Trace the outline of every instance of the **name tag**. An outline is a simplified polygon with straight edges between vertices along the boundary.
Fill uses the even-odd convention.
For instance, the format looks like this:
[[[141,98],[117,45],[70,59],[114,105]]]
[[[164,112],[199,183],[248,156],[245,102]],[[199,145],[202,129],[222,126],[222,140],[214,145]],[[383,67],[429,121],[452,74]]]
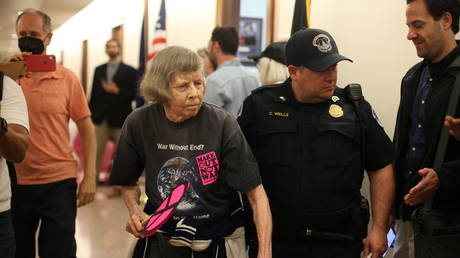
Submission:
[[[268,114],[270,116],[285,117],[289,117],[289,113],[285,112],[279,112],[273,111],[269,111]]]

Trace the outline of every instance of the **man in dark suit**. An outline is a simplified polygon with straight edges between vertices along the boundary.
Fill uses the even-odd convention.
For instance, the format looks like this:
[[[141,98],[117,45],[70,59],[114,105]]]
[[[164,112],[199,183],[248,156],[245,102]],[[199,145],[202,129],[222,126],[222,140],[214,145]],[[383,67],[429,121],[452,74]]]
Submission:
[[[96,165],[98,176],[101,170],[102,161],[106,143],[110,140],[117,144],[118,139],[121,132],[121,128],[126,118],[132,110],[132,102],[135,96],[136,86],[136,70],[132,67],[123,63],[120,55],[121,49],[120,43],[115,39],[109,39],[106,44],[106,52],[109,57],[109,62],[99,66],[95,69],[91,97],[89,106],[91,110],[93,123],[95,124],[97,141],[97,156]]]

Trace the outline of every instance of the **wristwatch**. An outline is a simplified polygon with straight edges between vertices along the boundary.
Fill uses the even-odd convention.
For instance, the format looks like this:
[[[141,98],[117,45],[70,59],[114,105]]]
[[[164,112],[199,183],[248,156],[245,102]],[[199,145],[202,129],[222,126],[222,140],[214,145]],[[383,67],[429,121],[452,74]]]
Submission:
[[[8,126],[7,122],[4,118],[0,117],[0,136],[4,135],[8,130]]]

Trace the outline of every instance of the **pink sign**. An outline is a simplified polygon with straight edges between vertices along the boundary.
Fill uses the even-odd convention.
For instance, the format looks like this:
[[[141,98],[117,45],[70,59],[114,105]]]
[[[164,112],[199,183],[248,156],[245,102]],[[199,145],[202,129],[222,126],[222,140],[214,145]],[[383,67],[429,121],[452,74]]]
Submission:
[[[216,155],[215,152],[210,152],[196,157],[196,160],[202,181],[203,185],[207,185],[212,183],[216,181],[218,178],[218,174],[220,166]]]

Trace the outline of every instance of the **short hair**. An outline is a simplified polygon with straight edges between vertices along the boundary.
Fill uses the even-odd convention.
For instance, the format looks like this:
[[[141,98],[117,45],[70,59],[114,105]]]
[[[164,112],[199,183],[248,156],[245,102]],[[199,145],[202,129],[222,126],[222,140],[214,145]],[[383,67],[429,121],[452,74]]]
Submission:
[[[460,3],[460,0],[419,0],[417,1],[424,1],[430,15],[437,21],[442,17],[444,13],[449,12],[452,16],[452,22],[451,29],[455,35],[459,30]],[[417,0],[405,0],[407,4],[409,4]]]
[[[119,40],[115,38],[110,38],[112,39],[107,40],[105,46],[107,48],[109,42],[116,42],[118,47],[121,48],[121,45]]]
[[[223,53],[232,55],[236,55],[238,49],[239,41],[238,34],[235,28],[233,27],[217,27],[213,30],[211,38],[212,43],[213,42],[218,42],[220,46]]]
[[[162,104],[167,102],[171,99],[170,90],[170,83],[172,82],[173,76],[177,73],[192,72],[200,70],[203,73],[203,65],[202,58],[198,56],[195,52],[187,48],[179,46],[170,46],[160,51],[153,59],[147,72],[140,85],[141,95],[153,102]]]
[[[257,62],[257,66],[259,70],[260,76],[261,81],[262,85],[269,85],[281,82],[285,80],[289,77],[289,73],[287,67],[283,64],[278,62],[273,59],[266,57],[261,57]]]
[[[16,20],[16,27],[21,17],[27,14],[35,14],[39,15],[42,19],[43,23],[43,31],[47,33],[51,33],[52,32],[52,28],[51,19],[47,14],[39,10],[38,10],[31,8],[26,8],[28,9],[24,9],[18,16]]]

